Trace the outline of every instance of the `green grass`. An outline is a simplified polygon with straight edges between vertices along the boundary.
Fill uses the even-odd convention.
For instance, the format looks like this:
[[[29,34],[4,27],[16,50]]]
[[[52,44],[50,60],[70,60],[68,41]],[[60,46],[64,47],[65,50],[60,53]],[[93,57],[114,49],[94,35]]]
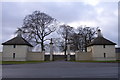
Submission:
[[[35,63],[44,62],[48,62],[46,61],[1,61],[0,64],[22,64],[31,63]]]
[[[1,61],[0,64],[23,64],[30,63],[34,63],[47,62],[51,62],[49,61]],[[82,60],[80,61],[71,61],[74,62],[91,62],[96,63],[94,62],[101,63],[120,63],[120,60],[115,60],[117,61],[113,60],[115,61],[92,61],[86,60]]]
[[[107,63],[120,63],[120,60],[116,60],[106,61],[92,61],[86,60],[82,60],[80,61],[71,61],[74,62],[98,62],[102,63],[100,62]]]

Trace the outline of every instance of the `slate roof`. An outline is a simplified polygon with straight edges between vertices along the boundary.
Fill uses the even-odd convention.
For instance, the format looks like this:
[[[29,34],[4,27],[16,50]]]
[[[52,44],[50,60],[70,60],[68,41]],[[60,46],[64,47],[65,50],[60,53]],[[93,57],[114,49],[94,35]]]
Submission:
[[[14,37],[14,38],[7,41],[1,44],[4,45],[27,45],[33,47],[33,46],[22,37],[21,36],[18,36]]]
[[[97,37],[87,46],[98,45],[115,45],[117,44],[103,37]]]

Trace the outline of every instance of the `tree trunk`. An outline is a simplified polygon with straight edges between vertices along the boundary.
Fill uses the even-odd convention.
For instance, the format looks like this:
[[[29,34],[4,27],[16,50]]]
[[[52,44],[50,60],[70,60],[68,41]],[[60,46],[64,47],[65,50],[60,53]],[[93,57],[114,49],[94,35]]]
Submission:
[[[41,43],[41,51],[45,51],[44,46],[44,42],[42,38]]]
[[[66,55],[67,48],[67,39],[65,39],[65,50],[64,48],[65,57],[67,54]]]
[[[87,38],[86,40],[87,37],[85,35],[85,42],[84,49],[85,47],[85,52],[87,52]]]

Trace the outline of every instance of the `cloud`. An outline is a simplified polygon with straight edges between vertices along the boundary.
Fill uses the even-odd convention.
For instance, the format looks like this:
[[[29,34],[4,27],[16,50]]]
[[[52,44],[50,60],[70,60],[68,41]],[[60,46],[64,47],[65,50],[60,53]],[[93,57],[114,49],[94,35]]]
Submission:
[[[74,22],[68,23],[68,24],[73,27],[76,28],[82,25],[84,26],[85,25],[89,27],[98,27],[98,26],[95,21],[76,21],[78,22]]]
[[[90,0],[92,1],[88,0],[84,0],[86,1],[83,1],[85,5],[88,5],[95,6],[99,4],[100,0]]]
[[[29,14],[36,10],[41,10],[39,11],[44,12],[49,15],[53,17],[54,18],[56,18],[59,22],[68,24],[72,26],[78,26],[83,25],[96,27],[99,26],[102,30],[104,35],[113,41],[117,42],[117,38],[118,20],[118,3],[116,2],[102,2],[99,0],[92,0],[95,2],[90,1],[82,2],[73,2],[75,1],[69,2],[3,2],[2,5],[2,29],[3,41],[5,41],[13,37],[13,34],[17,28],[17,27],[21,27],[23,22],[24,17]],[[109,35],[110,34],[112,35]]]

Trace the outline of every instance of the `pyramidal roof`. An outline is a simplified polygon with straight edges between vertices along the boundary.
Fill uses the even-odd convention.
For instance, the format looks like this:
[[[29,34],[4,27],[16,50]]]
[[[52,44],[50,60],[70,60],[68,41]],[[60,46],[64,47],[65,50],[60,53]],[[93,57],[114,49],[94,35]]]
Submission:
[[[97,45],[116,45],[116,43],[114,43],[111,41],[103,37],[98,37],[94,39],[88,46]]]
[[[17,36],[1,44],[4,45],[27,45],[33,47],[30,43],[25,40],[22,36]]]
[[[97,37],[87,46],[98,45],[115,45],[117,44],[103,37],[101,33],[101,30],[98,30],[98,37]]]

